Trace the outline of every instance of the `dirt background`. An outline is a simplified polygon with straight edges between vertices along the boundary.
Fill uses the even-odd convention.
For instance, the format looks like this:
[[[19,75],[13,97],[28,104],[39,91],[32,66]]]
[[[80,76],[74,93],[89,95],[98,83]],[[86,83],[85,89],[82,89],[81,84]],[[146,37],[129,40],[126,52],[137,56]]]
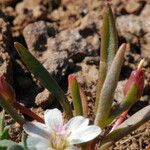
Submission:
[[[60,107],[56,102],[54,96],[45,89],[42,86],[26,68],[13,46],[13,42],[17,41],[28,47],[29,51],[38,59],[53,76],[64,90],[67,94],[67,76],[72,73],[76,75],[88,98],[90,111],[88,116],[92,119],[93,114],[91,110],[93,108],[95,96],[95,89],[98,75],[100,46],[101,41],[102,11],[106,2],[105,0],[21,0],[0,0],[0,74],[4,74],[9,82],[15,89],[17,101],[30,108],[37,113],[42,116],[44,109],[56,107]],[[140,109],[150,104],[150,0],[113,0],[109,1],[116,19],[116,23],[119,39],[119,45],[124,42],[130,43],[129,51],[125,55],[125,61],[121,73],[115,96],[115,102],[118,103],[121,99],[123,86],[130,74],[132,70],[136,68],[141,58],[145,58],[144,68],[146,77],[143,95],[137,103],[133,106],[129,112],[128,117]],[[150,122],[148,122],[132,133],[116,143],[109,149],[120,150],[144,150],[150,143]],[[18,142],[20,138],[18,123],[13,124],[13,121],[6,116],[7,123],[11,124],[10,137]]]

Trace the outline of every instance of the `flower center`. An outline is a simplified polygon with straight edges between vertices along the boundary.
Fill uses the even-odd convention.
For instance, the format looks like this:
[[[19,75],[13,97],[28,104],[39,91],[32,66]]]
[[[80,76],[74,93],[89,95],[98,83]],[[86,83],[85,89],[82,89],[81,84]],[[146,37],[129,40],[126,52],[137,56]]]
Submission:
[[[54,132],[50,134],[49,141],[49,146],[55,150],[64,150],[70,145],[67,139],[68,135],[64,133],[64,134],[56,132]]]

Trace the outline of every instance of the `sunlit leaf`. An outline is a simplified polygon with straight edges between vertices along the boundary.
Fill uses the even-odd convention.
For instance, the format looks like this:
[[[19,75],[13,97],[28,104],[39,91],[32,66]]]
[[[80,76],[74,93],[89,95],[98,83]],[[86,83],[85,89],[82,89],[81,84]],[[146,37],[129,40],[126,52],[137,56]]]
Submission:
[[[21,58],[28,68],[43,85],[46,88],[51,92],[54,93],[55,96],[64,109],[68,118],[71,118],[72,116],[72,112],[71,107],[65,95],[65,94],[58,84],[54,79],[49,73],[41,64],[25,47],[19,43],[17,42],[15,42],[14,45],[18,52]]]
[[[117,52],[110,68],[108,72],[102,88],[98,105],[97,111],[96,113],[95,124],[100,126],[102,128],[106,127],[107,123],[107,121],[111,108],[113,100],[114,94],[114,92],[116,88],[118,81],[120,73],[124,58],[124,54],[126,49],[126,44],[122,44]]]
[[[100,62],[99,67],[100,65],[98,80],[96,94],[95,110],[96,112],[97,108],[100,98],[99,100],[101,90],[105,79],[108,72],[108,70],[109,70],[115,55],[118,48],[118,42],[117,33],[115,25],[115,22],[111,8],[109,6],[105,8],[103,14],[103,23],[101,36],[101,40],[100,57]]]

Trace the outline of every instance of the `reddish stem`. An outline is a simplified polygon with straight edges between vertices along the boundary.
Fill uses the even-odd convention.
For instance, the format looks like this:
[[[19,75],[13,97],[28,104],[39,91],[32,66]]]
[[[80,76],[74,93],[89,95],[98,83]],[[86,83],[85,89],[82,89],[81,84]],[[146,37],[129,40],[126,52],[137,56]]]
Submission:
[[[95,140],[91,142],[88,150],[95,150],[96,141]]]
[[[18,110],[22,113],[27,115],[33,119],[39,122],[44,123],[44,120],[33,112],[29,109],[23,106],[15,101],[14,100],[13,104],[12,104],[14,108]]]
[[[127,110],[123,112],[118,118],[115,122],[115,123],[112,128],[110,132],[111,132],[125,120],[128,113],[128,110]]]

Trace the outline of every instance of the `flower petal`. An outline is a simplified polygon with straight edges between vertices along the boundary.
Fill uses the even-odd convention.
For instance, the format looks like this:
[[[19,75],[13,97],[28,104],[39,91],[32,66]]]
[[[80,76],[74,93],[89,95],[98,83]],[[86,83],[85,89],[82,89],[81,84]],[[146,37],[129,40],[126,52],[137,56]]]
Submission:
[[[53,150],[53,149],[49,147],[48,140],[37,137],[33,137],[29,136],[27,139],[27,144],[30,150],[31,148],[34,149],[35,148],[37,150],[43,150],[41,149],[48,150]]]
[[[84,116],[77,116],[75,117],[74,117],[68,121],[68,122],[65,126],[66,130],[70,131],[71,132],[72,132],[77,129],[86,127],[87,125],[88,127],[89,121],[88,119],[83,117]]]
[[[73,131],[71,135],[70,133],[70,137],[68,138],[72,144],[77,144],[86,142],[91,140],[98,136],[101,132],[101,130],[98,126],[92,125],[90,126],[89,126],[82,128],[78,129],[74,129],[74,133]]]
[[[23,127],[23,128],[27,134],[33,137],[38,137],[46,139],[48,138],[49,134],[47,130],[45,125],[41,123],[37,122],[28,122],[24,124]]]
[[[79,150],[76,146],[72,146],[65,149],[66,150]]]
[[[44,117],[45,123],[49,131],[53,130],[56,131],[60,129],[62,126],[63,128],[63,117],[61,111],[57,109],[54,109],[50,110],[46,110],[44,114]]]

